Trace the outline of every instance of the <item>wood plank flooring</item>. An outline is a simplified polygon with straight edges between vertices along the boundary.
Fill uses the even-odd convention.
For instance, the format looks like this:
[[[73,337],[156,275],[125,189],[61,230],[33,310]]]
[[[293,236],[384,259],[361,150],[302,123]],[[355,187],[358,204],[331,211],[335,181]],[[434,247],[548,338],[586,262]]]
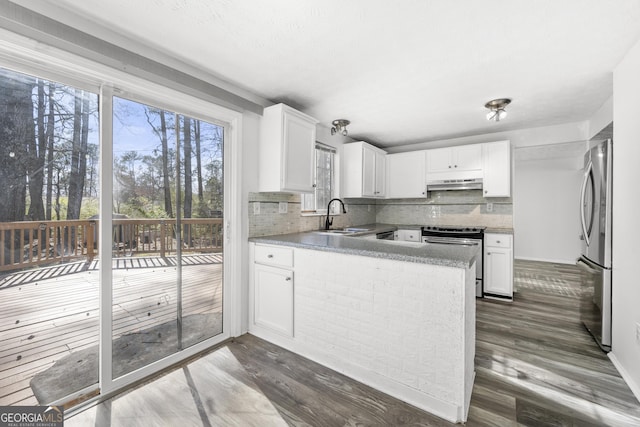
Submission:
[[[517,261],[516,266],[516,293],[513,303],[488,300],[478,301],[477,316],[476,378],[467,426],[640,426],[640,405],[608,359],[579,322],[577,272],[573,266]],[[181,425],[221,426],[225,425],[260,426],[448,426],[453,425],[315,363],[250,335],[245,335],[214,350],[203,357],[123,395],[117,396],[67,419],[65,426],[175,425],[177,419]]]
[[[34,405],[38,403],[29,383],[36,374],[49,368],[66,355],[97,345],[99,334],[99,303],[98,299],[99,277],[96,264],[82,268],[73,263],[22,272],[4,276],[0,281],[0,405]],[[176,318],[175,262],[168,258],[150,259],[114,259],[113,281],[114,285],[113,326],[114,338],[153,327]],[[220,254],[186,256],[183,270],[183,313],[185,317],[194,314],[222,312],[222,267]]]

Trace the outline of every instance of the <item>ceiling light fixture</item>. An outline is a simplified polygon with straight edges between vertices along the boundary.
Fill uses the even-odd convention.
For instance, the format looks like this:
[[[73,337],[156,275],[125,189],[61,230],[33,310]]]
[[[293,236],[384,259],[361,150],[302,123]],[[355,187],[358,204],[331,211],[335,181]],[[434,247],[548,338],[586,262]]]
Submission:
[[[511,99],[504,98],[500,98],[489,101],[485,105],[485,107],[490,110],[486,116],[488,121],[492,120],[498,122],[503,119],[507,116],[507,111],[506,113],[505,108],[511,101]]]
[[[339,133],[343,135],[343,136],[347,136],[348,132],[346,128],[346,126],[350,124],[350,121],[345,119],[337,119],[332,122],[333,127],[331,129],[331,135],[336,135],[334,134]]]

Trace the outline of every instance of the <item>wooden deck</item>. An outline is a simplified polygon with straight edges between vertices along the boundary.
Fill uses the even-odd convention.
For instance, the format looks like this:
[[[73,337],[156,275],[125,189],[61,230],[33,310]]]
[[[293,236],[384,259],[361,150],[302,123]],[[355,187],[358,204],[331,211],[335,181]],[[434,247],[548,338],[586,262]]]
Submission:
[[[33,405],[38,403],[29,385],[34,375],[47,369],[64,356],[97,344],[99,335],[99,314],[98,307],[99,275],[96,261],[90,264],[72,263],[20,272],[0,278],[0,405]],[[113,322],[114,338],[176,320],[176,275],[175,258],[139,257],[113,260],[113,283],[114,287]],[[183,256],[183,315],[222,312],[222,254],[203,254]]]

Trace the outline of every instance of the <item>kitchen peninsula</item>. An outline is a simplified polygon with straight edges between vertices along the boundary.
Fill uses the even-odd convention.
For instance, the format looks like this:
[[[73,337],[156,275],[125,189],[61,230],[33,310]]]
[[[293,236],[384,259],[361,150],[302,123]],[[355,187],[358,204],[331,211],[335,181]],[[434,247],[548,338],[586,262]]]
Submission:
[[[475,332],[475,261],[480,254],[477,247],[434,245],[412,242],[387,241],[319,232],[308,232],[255,238],[251,238],[250,332],[450,421],[462,423],[466,420],[474,378]]]

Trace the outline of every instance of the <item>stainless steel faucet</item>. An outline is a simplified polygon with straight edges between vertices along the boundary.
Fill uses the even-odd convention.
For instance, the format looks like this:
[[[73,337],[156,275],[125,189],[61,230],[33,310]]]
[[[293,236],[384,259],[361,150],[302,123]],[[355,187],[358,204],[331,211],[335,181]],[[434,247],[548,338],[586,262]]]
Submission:
[[[342,206],[342,212],[346,214],[347,212],[344,204],[342,200],[338,198],[335,198],[330,200],[327,206],[327,214],[325,224],[325,230],[329,230],[333,222],[333,218],[330,218],[330,211],[331,203],[335,201],[339,201]]]

